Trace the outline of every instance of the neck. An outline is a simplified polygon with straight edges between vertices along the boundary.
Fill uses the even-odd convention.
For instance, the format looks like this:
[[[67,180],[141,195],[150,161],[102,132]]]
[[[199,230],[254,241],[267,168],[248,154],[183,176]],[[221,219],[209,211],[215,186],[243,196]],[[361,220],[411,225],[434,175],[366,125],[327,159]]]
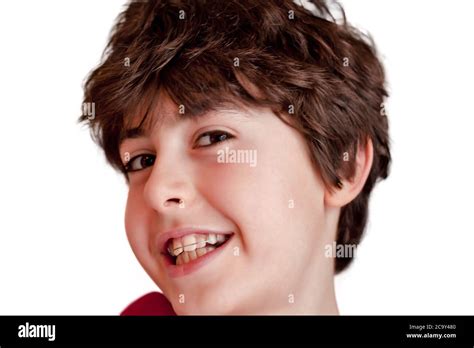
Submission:
[[[339,311],[335,294],[333,263],[326,259],[325,261],[315,262],[311,264],[323,266],[321,267],[315,267],[311,270],[301,275],[297,290],[293,291],[284,291],[289,293],[288,298],[281,306],[274,308],[275,301],[259,314],[270,315],[339,315]]]
[[[289,298],[288,304],[276,309],[274,308],[267,314],[282,315],[339,315],[339,311],[335,295],[334,285],[334,281],[332,280],[323,287],[317,286],[319,287],[308,286],[294,294],[292,298]]]

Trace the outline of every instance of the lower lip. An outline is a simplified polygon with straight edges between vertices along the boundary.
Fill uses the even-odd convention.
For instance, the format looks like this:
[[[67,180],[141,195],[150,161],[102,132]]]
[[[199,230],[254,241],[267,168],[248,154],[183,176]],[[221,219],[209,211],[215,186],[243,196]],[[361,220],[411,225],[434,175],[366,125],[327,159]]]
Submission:
[[[185,264],[178,265],[174,264],[168,255],[162,255],[168,275],[173,278],[176,278],[190,274],[194,272],[203,267],[210,262],[225,249],[233,237],[233,234],[224,244],[212,251],[205,254],[206,255],[201,256],[196,259],[189,262]]]

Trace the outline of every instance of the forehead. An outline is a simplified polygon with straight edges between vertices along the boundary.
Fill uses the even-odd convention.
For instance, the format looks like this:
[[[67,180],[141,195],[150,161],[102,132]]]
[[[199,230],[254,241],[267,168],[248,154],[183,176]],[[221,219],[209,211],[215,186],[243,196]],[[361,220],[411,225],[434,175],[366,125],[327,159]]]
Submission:
[[[178,119],[179,111],[178,107],[164,91],[161,89],[154,95],[150,92],[145,93],[135,107],[124,115],[124,120],[123,124],[125,132],[131,134],[131,130],[136,129],[142,129],[144,130],[153,128],[157,123],[161,123],[167,121],[175,121]]]
[[[151,99],[145,98],[142,101],[136,108],[134,112],[128,113],[125,117],[122,133],[120,139],[120,144],[127,139],[132,139],[142,137],[149,136],[152,130],[164,124],[174,124],[182,122],[197,122],[203,119],[224,117],[245,120],[252,114],[252,108],[238,101],[226,102],[220,102],[211,108],[200,113],[188,113],[185,105],[177,105],[169,96],[166,92],[159,92],[158,95]]]

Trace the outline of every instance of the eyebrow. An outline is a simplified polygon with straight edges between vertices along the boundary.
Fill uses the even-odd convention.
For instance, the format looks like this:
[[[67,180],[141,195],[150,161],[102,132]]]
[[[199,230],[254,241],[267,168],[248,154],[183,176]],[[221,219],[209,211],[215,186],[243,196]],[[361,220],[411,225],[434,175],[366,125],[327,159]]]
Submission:
[[[130,139],[135,139],[146,136],[147,134],[147,132],[141,127],[137,127],[129,129],[128,129],[124,131],[124,135],[120,138],[119,144],[122,144],[125,140]]]
[[[140,127],[134,127],[136,128],[127,129],[123,138],[122,137],[122,141],[126,139],[130,139],[142,137],[146,135],[146,133],[144,129]]]
[[[199,115],[195,118],[191,118],[191,120],[197,121],[198,119],[215,116],[216,112],[226,112],[229,114],[226,116],[236,117],[240,117],[244,116],[246,118],[249,116],[244,113],[242,113],[234,108],[217,107],[215,110],[206,112]],[[130,139],[135,139],[147,136],[149,135],[149,131],[139,126],[137,127],[131,128],[124,131],[124,134],[121,138],[119,144],[122,144],[125,140]]]

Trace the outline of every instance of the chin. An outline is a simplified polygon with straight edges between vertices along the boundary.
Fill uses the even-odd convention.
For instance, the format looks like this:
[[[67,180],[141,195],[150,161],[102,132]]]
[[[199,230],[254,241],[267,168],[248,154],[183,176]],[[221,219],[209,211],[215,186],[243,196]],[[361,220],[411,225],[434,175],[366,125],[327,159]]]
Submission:
[[[184,303],[180,303],[178,301],[173,302],[173,307],[175,311],[178,315],[238,315],[241,311],[241,306],[238,306],[238,304],[228,300],[221,296],[208,294],[201,297],[197,296],[190,299]]]

